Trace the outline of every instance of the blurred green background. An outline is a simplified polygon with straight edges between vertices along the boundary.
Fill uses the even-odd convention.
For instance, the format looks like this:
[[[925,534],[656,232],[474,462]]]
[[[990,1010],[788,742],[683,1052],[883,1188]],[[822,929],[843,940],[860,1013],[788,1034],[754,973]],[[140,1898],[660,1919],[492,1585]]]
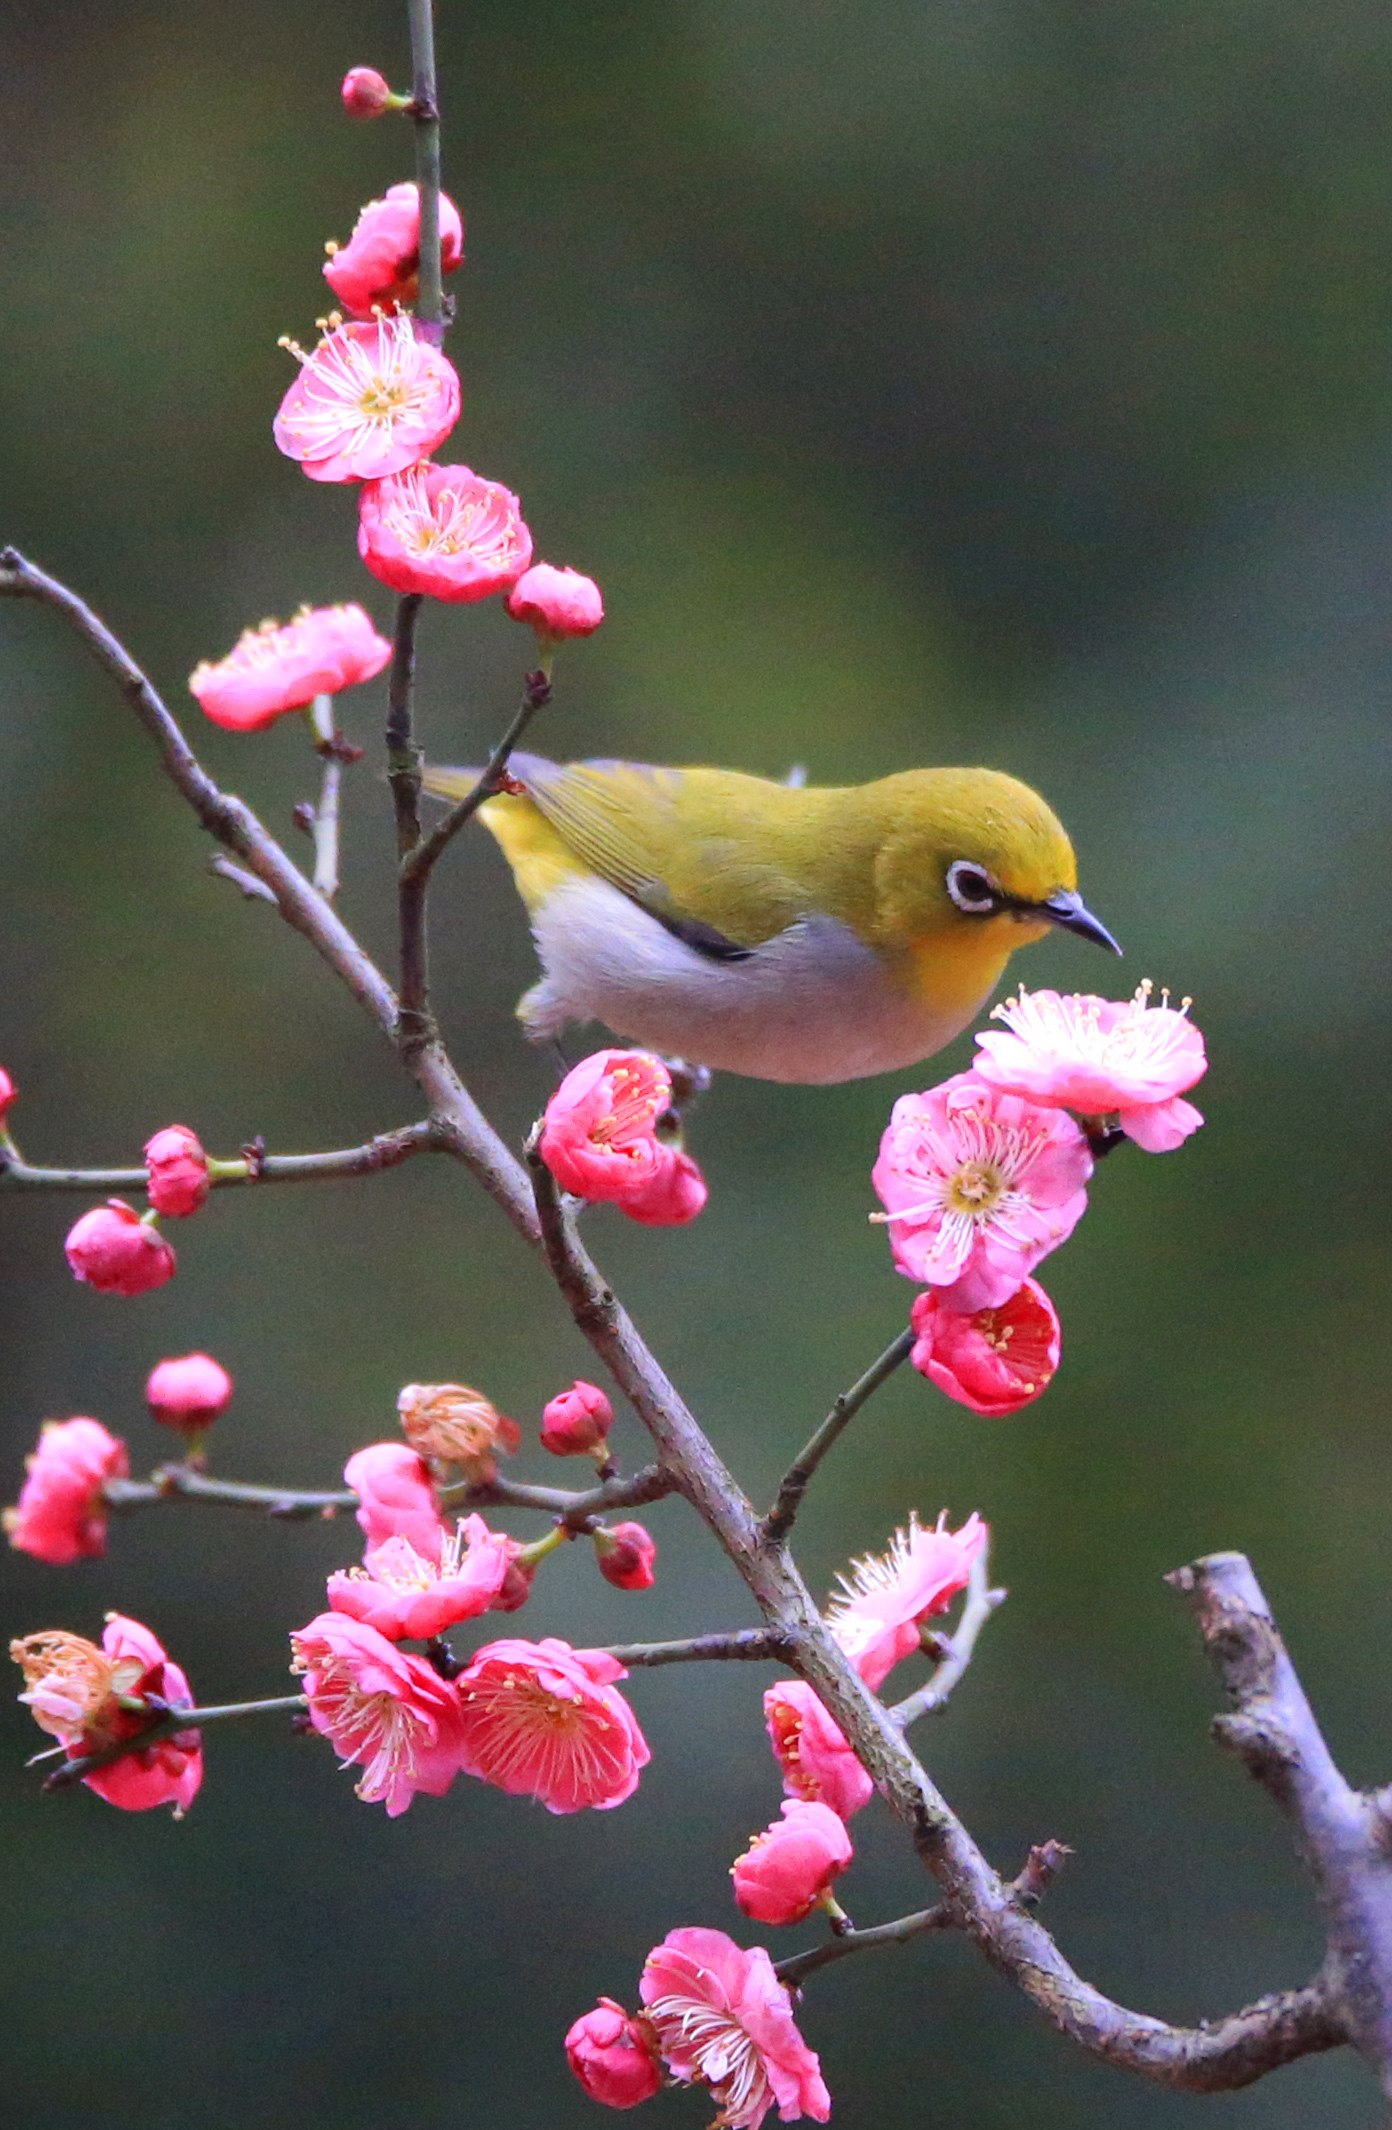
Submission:
[[[1091,1215],[1046,1274],[1065,1321],[1065,1366],[1044,1403],[1013,1424],[977,1421],[905,1371],[856,1423],[806,1510],[801,1557],[815,1588],[916,1508],[987,1515],[1011,1598],[924,1756],[991,1856],[1009,1871],[1046,1835],[1077,1850],[1046,1915],[1083,1973],[1132,2005],[1187,2021],[1306,1978],[1322,1948],[1308,1895],[1267,1799],[1205,1740],[1216,1692],[1163,1570],[1218,1546],[1251,1552],[1346,1771],[1363,1782],[1392,1774],[1387,1398],[1389,536],[1392,532],[1392,18],[1378,0],[1028,0],[624,0],[443,3],[439,25],[449,184],[470,225],[453,347],[467,402],[449,453],[520,491],[542,556],[595,574],[610,611],[599,637],[565,654],[541,747],[856,779],[921,762],[986,762],[1038,782],[1076,834],[1086,896],[1128,946],[1127,971],[1191,992],[1211,1049],[1203,1134],[1166,1160],[1124,1152],[1098,1175]],[[680,1921],[743,1928],[725,1870],[780,1796],[757,1718],[764,1673],[683,1668],[632,1682],[655,1762],[623,1811],[565,1821],[471,1783],[393,1823],[357,1801],[326,1747],[265,1724],[210,1735],[206,1789],[185,1825],[37,1792],[28,1715],[6,1704],[3,2081],[12,2119],[38,2129],[405,2130],[598,2124],[558,2045],[600,1990],[631,2001],[646,1948]],[[336,84],[350,63],[408,74],[403,6],[344,0],[190,8],[164,0],[4,0],[0,532],[84,592],[195,724],[183,676],[264,614],[343,596],[391,612],[355,557],[353,495],[306,482],[269,437],[291,365],[274,343],[325,308],[320,246],[411,164],[406,127],[343,122]],[[207,873],[207,849],[119,700],[48,615],[0,607],[0,1057],[23,1087],[14,1128],[31,1160],[130,1163],[158,1125],[186,1120],[224,1154],[258,1131],[278,1150],[345,1144],[418,1113],[386,1047],[297,939]],[[0,1420],[7,1496],[43,1416],[90,1412],[129,1438],[137,1470],[164,1453],[140,1394],[156,1358],[206,1345],[238,1378],[216,1456],[233,1475],[325,1485],[360,1443],[389,1434],[402,1381],[464,1376],[527,1424],[588,1358],[532,1262],[460,1172],[421,1163],[375,1182],[222,1197],[182,1231],[179,1279],[136,1303],[99,1298],[68,1279],[60,1241],[83,1201],[8,1197],[0,1210]],[[713,1197],[696,1229],[652,1234],[599,1215],[594,1246],[754,1496],[904,1318],[866,1177],[892,1096],[965,1063],[965,1041],[922,1074],[822,1091],[721,1081],[695,1125]],[[1161,2094],[1078,2058],[962,1945],[931,1941],[817,1977],[803,2013],[847,2129],[1225,2124],[1358,2130],[1381,2119],[1371,2080],[1346,2056],[1311,2060],[1225,2101]],[[285,1691],[285,1645],[355,1536],[172,1509],[115,1525],[108,1560],[64,1571],[6,1558],[6,1634],[131,1611],[157,1628],[207,1701]],[[533,964],[498,854],[480,835],[452,851],[436,897],[437,998],[461,1068],[515,1142],[549,1085],[509,1018]],[[546,1573],[522,1629],[594,1642],[748,1622],[739,1585],[680,1506],[660,1506],[660,1584],[647,1599],[610,1592],[578,1546]],[[527,646],[497,608],[425,615],[421,723],[436,758],[477,760],[512,704]],[[197,723],[206,762],[282,831],[314,780],[299,727],[245,740]],[[371,758],[350,780],[344,914],[386,953],[390,812]],[[925,1889],[883,1813],[870,1811],[843,1898],[861,1923],[921,1905]],[[1112,973],[1066,937],[1030,950],[1029,981],[1087,987]],[[375,748],[383,689],[345,699],[349,733]],[[675,2124],[707,2119],[692,2094],[655,2102]]]

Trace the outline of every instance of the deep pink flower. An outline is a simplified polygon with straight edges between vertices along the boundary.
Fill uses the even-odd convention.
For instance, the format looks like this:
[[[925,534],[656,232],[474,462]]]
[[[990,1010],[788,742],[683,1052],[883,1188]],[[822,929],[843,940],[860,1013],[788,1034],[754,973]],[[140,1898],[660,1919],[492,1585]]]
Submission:
[[[385,310],[418,301],[420,197],[414,181],[391,186],[383,199],[371,201],[361,210],[350,241],[345,247],[332,246],[322,273],[352,318],[371,319],[375,306]],[[463,258],[463,225],[456,205],[443,193],[438,200],[442,274],[456,270]]]
[[[926,1290],[914,1300],[910,1319],[917,1337],[910,1356],[913,1366],[949,1396],[979,1414],[995,1417],[1015,1412],[1041,1395],[1057,1370],[1060,1354],[1060,1325],[1051,1301],[1038,1282],[1028,1279],[1004,1305],[967,1314],[947,1308],[934,1290]]]
[[[1006,1302],[1043,1257],[1067,1238],[1086,1208],[1086,1185],[1093,1168],[1084,1133],[1069,1115],[999,1091],[971,1073],[958,1075],[925,1093],[902,1096],[895,1104],[871,1178],[887,1211],[895,1264],[908,1278],[941,1288],[948,1306],[968,1312]]]
[[[651,1754],[631,1710],[613,1684],[628,1675],[623,1666],[600,1650],[575,1650],[559,1639],[547,1638],[538,1643],[506,1638],[480,1648],[457,1682],[463,1706],[466,1770],[510,1793],[535,1796],[554,1814],[615,1807],[631,1795]]]
[[[784,1817],[753,1838],[751,1845],[732,1867],[735,1899],[742,1912],[755,1921],[774,1926],[790,1925],[804,1919],[850,1862],[854,1851],[841,1817],[824,1803],[791,1799],[780,1807]]]
[[[591,1454],[603,1451],[614,1417],[610,1401],[600,1388],[578,1378],[570,1389],[550,1400],[544,1407],[540,1441],[551,1453],[560,1456]]]
[[[344,1482],[359,1495],[357,1519],[371,1547],[378,1547],[394,1536],[405,1537],[423,1558],[438,1560],[449,1534],[440,1516],[428,1466],[407,1444],[393,1441],[370,1445],[351,1456],[344,1470]]]
[[[197,1352],[163,1360],[152,1370],[146,1385],[146,1398],[155,1420],[186,1434],[201,1434],[227,1407],[234,1387],[229,1373],[209,1355]]]
[[[933,1528],[923,1528],[912,1514],[907,1530],[896,1530],[885,1556],[868,1555],[852,1563],[850,1575],[840,1577],[841,1591],[833,1597],[825,1615],[834,1635],[871,1690],[877,1690],[895,1664],[919,1648],[918,1622],[945,1610],[955,1596],[966,1587],[974,1561],[988,1541],[988,1529],[975,1512],[956,1534],[945,1529],[945,1514]]]
[[[1189,999],[1173,1010],[1164,991],[1159,1008],[1149,1005],[1154,985],[1146,979],[1127,1003],[1093,996],[1021,991],[992,1010],[1008,1032],[987,1031],[978,1035],[973,1071],[982,1080],[1047,1106],[1063,1106],[1089,1116],[1117,1114],[1120,1128],[1147,1151],[1172,1151],[1203,1122],[1201,1112],[1180,1098],[1205,1073],[1207,1062],[1202,1034],[1187,1018]]]
[[[639,1200],[670,1168],[672,1150],[657,1140],[654,1129],[657,1118],[671,1105],[671,1079],[658,1058],[641,1051],[603,1050],[589,1056],[568,1073],[547,1106],[539,1147],[540,1155],[562,1188],[588,1200],[628,1204]]]
[[[200,1209],[209,1195],[210,1181],[207,1157],[196,1134],[186,1126],[174,1125],[157,1132],[143,1148],[148,1170],[147,1191],[151,1205],[160,1216],[187,1217]]]
[[[107,1515],[102,1490],[107,1479],[128,1477],[129,1463],[125,1441],[111,1435],[99,1421],[86,1417],[44,1423],[35,1452],[26,1458],[27,1476],[17,1505],[4,1510],[0,1519],[12,1547],[59,1566],[78,1559],[102,1556],[106,1551]]]
[[[349,70],[342,83],[341,96],[346,114],[355,119],[372,119],[395,107],[403,107],[410,99],[394,97],[385,78],[373,68],[356,67]]]
[[[366,322],[350,322],[331,329],[308,356],[292,348],[302,361],[301,373],[284,398],[274,424],[275,442],[313,478],[322,481],[377,480],[410,466],[437,447],[453,428],[460,410],[459,377],[441,350],[417,336],[411,317],[400,313]]]
[[[152,1632],[134,1620],[109,1613],[101,1647],[61,1630],[31,1635],[10,1644],[10,1655],[24,1670],[27,1690],[19,1696],[44,1730],[59,1738],[71,1757],[96,1752],[138,1733],[162,1705],[193,1708],[194,1702],[185,1674],[168,1656]],[[176,1733],[82,1778],[86,1786],[122,1810],[145,1810],[169,1802],[181,1818],[200,1788],[203,1770],[200,1733],[196,1729]],[[121,1706],[123,1700],[139,1702],[154,1696],[154,1711]]]
[[[742,1950],[723,1932],[698,1928],[674,1929],[647,1958],[639,1990],[669,2072],[678,2082],[706,2084],[720,2107],[719,2123],[731,2130],[756,2130],[775,2103],[784,2123],[807,2117],[823,2122],[830,2117],[830,2099],[815,2055],[805,2044],[793,2020],[787,1988],[777,1979],[765,1948]]]
[[[457,1690],[421,1658],[403,1652],[370,1625],[329,1610],[292,1635],[292,1671],[303,1675],[312,1726],[333,1743],[343,1765],[360,1765],[364,1771],[355,1793],[365,1801],[384,1803],[389,1817],[403,1814],[418,1791],[442,1796],[462,1764],[461,1706]]]
[[[530,1598],[536,1574],[537,1563],[523,1561],[519,1556],[526,1550],[520,1541],[510,1541],[510,1557],[503,1583],[489,1609],[504,1613],[511,1613],[523,1608]]]
[[[513,618],[531,625],[543,645],[558,643],[568,638],[594,634],[604,618],[601,592],[595,581],[569,568],[558,569],[544,563],[532,566],[518,581],[507,599],[507,611]]]
[[[337,1572],[328,1577],[327,1592],[331,1609],[368,1624],[388,1639],[430,1639],[456,1624],[489,1610],[502,1589],[511,1557],[511,1540],[490,1531],[482,1518],[474,1514],[459,1523],[456,1532],[433,1558],[424,1557],[406,1538],[397,1535],[368,1550],[362,1568]]]
[[[794,1798],[825,1804],[845,1821],[864,1806],[874,1793],[874,1784],[842,1732],[808,1683],[795,1679],[776,1682],[764,1695],[765,1720],[773,1749],[783,1771],[785,1791]]]
[[[73,1275],[98,1291],[134,1296],[161,1286],[173,1277],[178,1263],[173,1249],[154,1227],[122,1201],[114,1199],[82,1216],[68,1233],[64,1248]]]
[[[4,1127],[9,1109],[16,1098],[18,1090],[12,1078],[4,1068],[0,1066],[0,1128]]]
[[[381,581],[401,593],[420,593],[453,603],[474,603],[509,589],[526,569],[531,553],[531,536],[521,517],[519,500],[505,487],[474,474],[468,467],[420,463],[364,486],[360,500],[359,552],[368,569]]]
[[[516,1423],[500,1412],[485,1395],[468,1385],[454,1383],[412,1384],[403,1387],[397,1401],[403,1432],[417,1454],[432,1463],[452,1466],[462,1477],[474,1483],[491,1483],[498,1475],[497,1456],[515,1454],[522,1435]]]
[[[209,718],[226,729],[247,732],[263,730],[283,715],[307,707],[319,694],[333,694],[374,677],[390,661],[392,645],[377,633],[362,606],[352,603],[314,609],[303,607],[286,626],[269,620],[244,631],[233,651],[216,664],[202,661],[190,677],[188,686]]]
[[[697,1163],[687,1152],[669,1145],[660,1145],[660,1152],[667,1157],[642,1191],[619,1201],[621,1212],[640,1224],[658,1226],[686,1224],[695,1219],[704,1208],[708,1194],[702,1173]]]
[[[652,1587],[655,1579],[653,1569],[657,1549],[655,1543],[645,1528],[636,1522],[630,1521],[595,1530],[594,1539],[599,1570],[604,1579],[615,1587],[626,1590],[640,1590]]]
[[[611,2107],[625,2110],[654,2095],[662,2086],[662,2073],[651,2025],[644,2017],[632,2018],[613,1999],[601,1998],[596,2008],[575,2022],[564,2039],[569,2066],[589,2097]]]

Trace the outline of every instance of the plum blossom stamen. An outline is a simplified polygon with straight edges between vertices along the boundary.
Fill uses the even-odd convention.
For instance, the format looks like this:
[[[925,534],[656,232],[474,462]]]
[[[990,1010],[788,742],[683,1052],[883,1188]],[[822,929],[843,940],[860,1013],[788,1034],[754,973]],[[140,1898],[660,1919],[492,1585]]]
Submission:
[[[658,1998],[646,2007],[665,2048],[674,2037],[695,2063],[695,2078],[709,2086],[721,2109],[709,2130],[722,2130],[742,2120],[760,2119],[774,2099],[761,2056],[747,2032],[727,2014],[708,2001],[671,1994]]]
[[[333,1655],[314,1658],[313,1667],[317,1671],[316,1702],[336,1743],[352,1741],[353,1751],[338,1763],[343,1768],[360,1761],[366,1748],[372,1749],[354,1793],[364,1801],[377,1802],[388,1796],[399,1780],[413,1781],[418,1771],[418,1746],[426,1726],[421,1715],[392,1693],[364,1691],[358,1684],[350,1664]],[[300,1675],[310,1669],[310,1661],[297,1649],[289,1668]]]

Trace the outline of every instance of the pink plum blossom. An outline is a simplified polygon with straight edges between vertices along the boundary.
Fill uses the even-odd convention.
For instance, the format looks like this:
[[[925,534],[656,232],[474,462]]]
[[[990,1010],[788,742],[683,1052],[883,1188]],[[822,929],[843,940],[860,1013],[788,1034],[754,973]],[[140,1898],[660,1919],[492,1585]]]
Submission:
[[[441,1519],[428,1466],[408,1444],[393,1441],[370,1445],[354,1454],[344,1468],[344,1480],[359,1496],[357,1519],[371,1547],[378,1547],[396,1535],[407,1539],[419,1555],[428,1560],[438,1560],[449,1534]]]
[[[511,1556],[511,1540],[490,1531],[482,1518],[474,1514],[459,1523],[456,1532],[431,1559],[419,1553],[409,1540],[397,1534],[367,1551],[363,1567],[334,1573],[328,1578],[327,1593],[331,1609],[367,1624],[389,1640],[433,1638],[452,1626],[489,1610],[503,1587]]]
[[[341,97],[347,115],[356,119],[376,118],[392,107],[403,107],[410,99],[394,97],[385,78],[376,70],[366,67],[354,67],[347,73],[342,84]]]
[[[1015,1412],[1041,1395],[1057,1370],[1060,1354],[1060,1325],[1050,1298],[1035,1280],[1026,1280],[1013,1297],[997,1307],[966,1314],[948,1308],[934,1290],[926,1290],[914,1300],[910,1318],[917,1338],[909,1356],[914,1367],[954,1400],[985,1416],[997,1417]]]
[[[355,1793],[366,1802],[384,1802],[389,1817],[403,1814],[418,1791],[442,1796],[461,1767],[463,1741],[460,1700],[455,1688],[421,1658],[402,1652],[373,1626],[331,1610],[291,1635],[292,1671],[303,1675],[312,1726],[333,1743],[343,1766],[359,1765],[364,1771]]]
[[[501,1413],[484,1394],[463,1383],[410,1384],[402,1388],[397,1403],[404,1435],[418,1455],[435,1464],[452,1466],[462,1477],[474,1483],[491,1483],[498,1475],[497,1456],[515,1454],[522,1436],[516,1423]]]
[[[516,497],[507,488],[478,476],[466,467],[421,463],[366,484],[360,497],[359,552],[368,569],[381,581],[401,593],[421,593],[448,603],[473,603],[508,590],[528,567],[532,542]]]
[[[627,2109],[653,2096],[662,2086],[662,2072],[651,2024],[644,2018],[632,2018],[613,2000],[601,1997],[597,2006],[574,2023],[564,2039],[569,2066],[589,2097],[616,2109]]]
[[[699,1166],[686,1151],[669,1145],[662,1145],[660,1150],[668,1157],[644,1189],[619,1201],[620,1209],[630,1220],[649,1226],[684,1225],[695,1219],[704,1208],[709,1193]]]
[[[594,1541],[600,1574],[614,1587],[625,1590],[640,1590],[652,1587],[655,1579],[653,1569],[657,1548],[651,1536],[640,1523],[629,1521],[595,1530]]]
[[[658,1118],[670,1107],[672,1086],[666,1067],[655,1057],[642,1051],[604,1050],[592,1054],[568,1073],[547,1105],[539,1146],[541,1157],[562,1188],[588,1200],[637,1204],[670,1170],[672,1150],[657,1139],[654,1128]]]
[[[323,481],[377,480],[402,470],[435,449],[452,430],[460,411],[459,377],[441,350],[418,336],[410,316],[399,314],[333,326],[309,355],[292,348],[302,362],[301,373],[286,395],[274,424],[275,441],[283,453],[300,462],[310,478]]]
[[[80,1217],[65,1239],[65,1253],[74,1276],[100,1292],[134,1296],[161,1286],[174,1276],[177,1266],[176,1254],[156,1228],[124,1202],[114,1199]]]
[[[148,1174],[147,1192],[152,1206],[161,1216],[186,1217],[199,1210],[209,1196],[210,1180],[207,1157],[195,1133],[184,1125],[174,1125],[160,1130],[147,1142],[144,1151]]]
[[[93,1418],[81,1417],[44,1423],[35,1451],[25,1459],[27,1475],[17,1506],[6,1508],[0,1518],[11,1546],[57,1566],[104,1555],[106,1549],[107,1516],[103,1490],[106,1480],[130,1475],[126,1444]]]
[[[1062,1106],[1095,1118],[1116,1113],[1121,1130],[1148,1151],[1172,1151],[1203,1122],[1202,1115],[1181,1096],[1204,1074],[1207,1064],[1203,1036],[1188,1018],[1188,999],[1175,1011],[1164,991],[1158,1008],[1149,1004],[1154,985],[1147,979],[1128,1002],[1107,1001],[1097,996],[1024,990],[992,1009],[1007,1032],[991,1030],[977,1035],[978,1055],[971,1068],[979,1079],[1047,1106]]]
[[[541,1444],[556,1456],[603,1453],[614,1416],[611,1403],[603,1391],[593,1384],[577,1379],[569,1390],[550,1400],[544,1408],[540,1436]]]
[[[781,1806],[783,1817],[753,1839],[749,1848],[731,1869],[736,1903],[751,1920],[777,1927],[802,1921],[819,1902],[853,1858],[853,1848],[841,1817],[824,1803],[792,1799]]]
[[[8,1112],[17,1096],[18,1090],[12,1078],[4,1068],[0,1066],[0,1130],[5,1126]]]
[[[199,1351],[163,1360],[151,1371],[146,1386],[146,1399],[156,1421],[189,1435],[200,1434],[227,1408],[234,1387],[230,1375],[215,1359]]]
[[[631,1795],[651,1754],[635,1718],[613,1682],[628,1676],[623,1666],[600,1650],[575,1650],[559,1639],[547,1638],[538,1643],[506,1638],[480,1648],[457,1682],[463,1709],[465,1770],[511,1793],[537,1797],[551,1813],[564,1814],[585,1808],[612,1809]]]
[[[330,245],[323,275],[350,316],[361,320],[371,318],[376,307],[388,309],[418,301],[420,213],[417,184],[408,181],[389,188],[384,198],[369,202],[361,211],[347,246]],[[439,226],[442,274],[456,270],[463,258],[463,226],[457,206],[443,193],[439,199]]]
[[[718,2122],[730,2130],[757,2130],[772,2107],[778,2106],[780,2121],[829,2120],[830,2100],[816,2056],[804,2043],[792,2016],[788,1990],[777,1978],[765,1948],[740,1949],[724,1932],[691,1927],[674,1930],[648,1955],[639,1991],[669,2073],[679,2082],[705,2084],[720,2107]]]
[[[150,1630],[134,1620],[109,1613],[101,1647],[61,1630],[35,1634],[10,1643],[10,1655],[24,1670],[27,1690],[19,1696],[44,1730],[59,1738],[71,1757],[100,1751],[136,1735],[165,1704],[180,1709],[194,1705],[187,1679]],[[180,1818],[198,1793],[203,1771],[200,1733],[196,1730],[178,1732],[82,1777],[86,1786],[120,1809],[145,1810],[170,1802]],[[154,1697],[149,1710],[122,1705]]]
[[[945,1610],[955,1596],[966,1588],[974,1561],[988,1542],[988,1529],[975,1512],[956,1534],[945,1529],[945,1514],[934,1527],[925,1528],[911,1515],[907,1530],[896,1530],[885,1556],[868,1555],[854,1562],[827,1610],[827,1620],[836,1639],[871,1689],[877,1691],[892,1667],[919,1648],[918,1622]]]
[[[594,581],[570,568],[558,569],[546,563],[533,565],[517,582],[506,601],[507,611],[513,618],[531,625],[543,646],[555,644],[572,637],[585,637],[595,632],[604,618],[601,592]]]
[[[969,1313],[1006,1302],[1041,1259],[1066,1239],[1086,1208],[1086,1187],[1093,1165],[1084,1134],[1071,1116],[998,1090],[969,1072],[922,1093],[905,1095],[895,1103],[871,1177],[888,1219],[895,1265],[905,1276],[940,1289],[946,1306]]]
[[[825,1804],[845,1821],[864,1806],[874,1793],[873,1783],[846,1738],[808,1683],[795,1679],[776,1682],[764,1695],[765,1720],[773,1749],[783,1771],[785,1791],[794,1798]]]
[[[352,603],[313,609],[305,606],[283,627],[271,619],[243,632],[234,649],[216,664],[202,661],[189,678],[189,687],[210,719],[226,729],[247,732],[262,731],[282,716],[307,707],[319,694],[331,695],[372,678],[390,661],[392,645],[378,634],[362,606]]]

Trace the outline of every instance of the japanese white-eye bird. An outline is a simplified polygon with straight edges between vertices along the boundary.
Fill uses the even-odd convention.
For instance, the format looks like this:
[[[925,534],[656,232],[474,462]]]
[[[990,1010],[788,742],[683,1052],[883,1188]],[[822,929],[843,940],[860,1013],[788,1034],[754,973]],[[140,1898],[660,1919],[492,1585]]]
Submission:
[[[479,810],[507,858],[528,912],[544,975],[517,1007],[527,1035],[544,1042],[572,1021],[602,1020],[618,1037],[713,1068],[780,1082],[832,1083],[906,1067],[938,1051],[967,1025],[999,980],[1012,951],[1058,925],[1119,953],[1116,942],[1078,897],[1072,843],[1050,807],[1024,783],[986,768],[923,768],[846,789],[792,786],[733,771],[600,760],[563,766],[524,752],[507,764],[512,787]],[[425,789],[455,799],[473,789],[477,771],[430,767]]]

